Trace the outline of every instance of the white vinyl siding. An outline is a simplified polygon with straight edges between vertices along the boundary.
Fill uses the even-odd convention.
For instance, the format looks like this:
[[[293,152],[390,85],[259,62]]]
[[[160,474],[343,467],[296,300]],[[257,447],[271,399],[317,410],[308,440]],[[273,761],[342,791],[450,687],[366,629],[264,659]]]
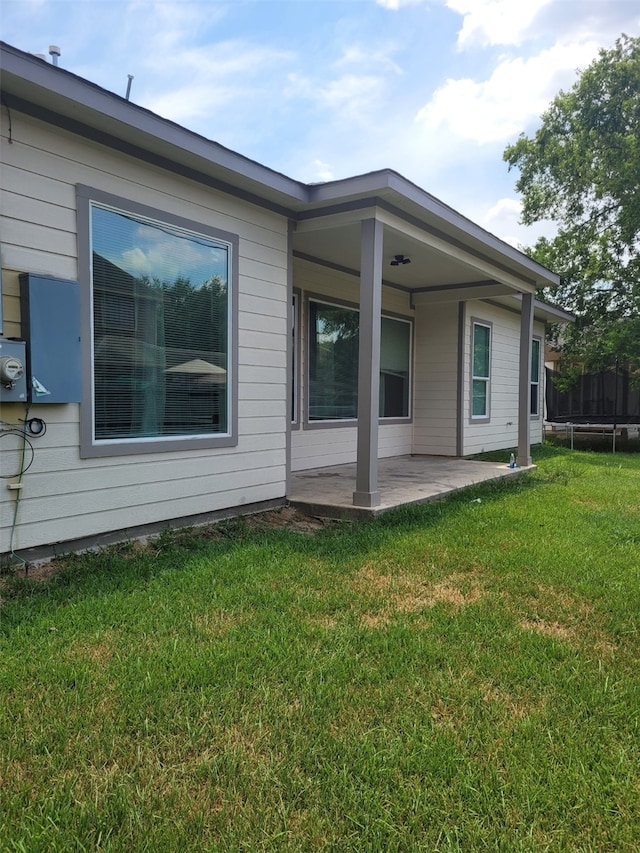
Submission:
[[[35,458],[25,477],[13,545],[15,550],[128,528],[138,525],[284,498],[286,489],[287,369],[287,221],[283,217],[83,139],[12,110],[13,145],[7,145],[6,110],[2,111],[3,192],[1,201],[5,303],[5,333],[15,334],[19,326],[18,273],[31,272],[77,280],[76,184],[83,184],[239,236],[238,330],[238,446],[195,451],[184,449],[164,454],[141,453],[122,458],[79,458],[79,404],[31,406],[30,416],[43,418],[49,425],[45,437],[33,439]],[[2,507],[1,541],[7,542],[12,518],[14,494],[5,489],[0,495]],[[3,419],[17,423],[25,407],[3,406]],[[16,461],[13,449],[3,454],[3,466],[10,470]]]
[[[491,417],[489,422],[475,423],[468,418],[464,424],[463,455],[518,446],[518,411],[520,332],[520,317],[517,313],[483,302],[469,302],[467,306],[467,322],[465,340],[465,361],[463,375],[465,383],[464,394],[466,412],[470,411],[470,397],[472,318],[476,320],[481,317],[483,321],[492,323],[491,386]],[[542,442],[542,419],[532,419],[531,424],[531,444]],[[537,337],[542,337],[544,333],[543,323],[534,322],[534,332]]]
[[[415,363],[414,433],[412,452],[417,454],[456,455],[458,376],[458,302],[436,304],[420,305],[416,310],[415,338],[416,342]]]

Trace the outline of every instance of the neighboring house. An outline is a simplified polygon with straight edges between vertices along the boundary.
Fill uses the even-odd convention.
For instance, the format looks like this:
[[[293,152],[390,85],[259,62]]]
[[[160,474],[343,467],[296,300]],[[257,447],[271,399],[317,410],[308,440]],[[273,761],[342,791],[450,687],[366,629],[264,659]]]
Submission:
[[[534,300],[535,288],[558,283],[558,277],[389,169],[316,186],[303,184],[243,157],[38,58],[2,44],[2,213],[1,228],[3,318],[0,357],[26,359],[26,386],[4,382],[1,391],[3,425],[23,424],[26,394],[34,459],[19,489],[2,489],[1,551],[24,549],[149,524],[231,509],[274,505],[285,501],[290,472],[357,460],[356,506],[377,505],[377,458],[424,453],[457,457],[517,445],[520,463],[530,462],[530,445],[542,440],[544,321],[570,318]],[[14,443],[3,464],[5,478],[19,454]]]

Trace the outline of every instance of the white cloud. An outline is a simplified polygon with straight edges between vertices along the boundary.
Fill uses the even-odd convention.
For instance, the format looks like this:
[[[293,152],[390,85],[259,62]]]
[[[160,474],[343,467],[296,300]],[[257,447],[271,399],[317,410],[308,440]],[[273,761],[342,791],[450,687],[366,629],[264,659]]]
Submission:
[[[229,41],[190,49],[177,46],[169,57],[158,55],[156,51],[146,59],[144,80],[148,83],[145,91],[132,98],[163,117],[188,125],[196,119],[206,119],[227,105],[242,103],[247,104],[263,90],[263,85],[272,72],[278,73],[290,60],[289,53],[240,41]]]
[[[522,236],[517,232],[521,232],[520,218],[522,207],[521,201],[513,198],[500,198],[479,218],[479,222],[484,228],[502,239],[517,248],[521,248],[523,242]]]
[[[385,48],[372,49],[371,46],[363,46],[355,44],[348,46],[342,55],[333,65],[338,68],[346,65],[371,66],[379,69],[386,68],[397,74],[403,74],[402,69],[392,58],[390,54],[396,51],[397,47],[393,46]]]
[[[446,0],[447,7],[463,16],[463,23],[458,35],[458,46],[462,48],[477,43],[482,46],[499,45],[519,45],[538,12],[553,0]]]
[[[330,113],[332,121],[348,115],[350,121],[361,120],[379,98],[384,87],[384,81],[377,76],[367,75],[345,74],[335,79],[319,82],[294,73],[289,75],[289,84],[283,95],[291,99],[297,98],[309,100]]]
[[[516,199],[510,198],[501,198],[488,210],[484,219],[486,223],[497,221],[505,217],[511,217],[515,216],[519,217],[522,209],[522,202]]]
[[[324,162],[318,159],[313,161],[311,169],[311,173],[314,177],[309,180],[312,182],[320,181],[325,182],[334,180],[334,174],[330,164]]]
[[[206,82],[198,85],[190,84],[161,95],[151,97],[146,100],[146,107],[155,113],[176,122],[187,125],[195,119],[209,116],[211,112],[233,102],[236,95],[236,89],[230,87]]]
[[[529,124],[540,116],[560,88],[570,86],[576,78],[576,69],[587,65],[597,54],[598,46],[594,41],[584,44],[558,44],[531,58],[504,58],[486,81],[477,82],[471,79],[449,80],[435,92],[431,100],[417,113],[416,122],[433,131],[448,132],[456,136],[472,140],[480,144],[510,140],[526,129]]]
[[[486,230],[505,242],[520,250],[526,247],[532,247],[542,235],[551,238],[557,233],[557,227],[553,222],[545,220],[529,226],[522,225],[520,218],[522,207],[521,201],[511,197],[503,197],[491,202],[491,193],[487,192],[486,200],[477,202],[465,211],[470,218]]]
[[[391,10],[396,11],[403,7],[419,5],[425,4],[426,0],[376,0],[377,4],[384,8]]]

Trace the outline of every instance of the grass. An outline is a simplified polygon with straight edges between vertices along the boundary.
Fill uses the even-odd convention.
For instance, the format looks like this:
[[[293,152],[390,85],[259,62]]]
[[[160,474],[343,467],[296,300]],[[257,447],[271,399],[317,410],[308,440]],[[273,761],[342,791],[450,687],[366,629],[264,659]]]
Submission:
[[[537,452],[538,471],[513,481],[476,487],[440,503],[404,509],[371,523],[333,526],[312,536],[235,522],[210,530],[173,532],[142,550],[132,545],[67,559],[64,569],[44,583],[5,576],[0,634],[0,846],[3,851],[411,851],[632,851],[640,838],[640,703],[638,615],[640,611],[640,455],[582,453],[544,446]]]

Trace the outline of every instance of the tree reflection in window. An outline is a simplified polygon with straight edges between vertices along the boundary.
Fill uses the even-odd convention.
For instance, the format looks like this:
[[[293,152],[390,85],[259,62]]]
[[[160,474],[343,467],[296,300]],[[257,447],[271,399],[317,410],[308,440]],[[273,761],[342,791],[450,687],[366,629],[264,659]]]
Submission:
[[[228,433],[228,385],[229,363],[228,330],[229,296],[228,289],[229,247],[197,234],[139,218],[120,211],[96,206],[92,208],[93,261],[92,266],[93,303],[94,407],[95,438],[104,440],[218,434]]]

